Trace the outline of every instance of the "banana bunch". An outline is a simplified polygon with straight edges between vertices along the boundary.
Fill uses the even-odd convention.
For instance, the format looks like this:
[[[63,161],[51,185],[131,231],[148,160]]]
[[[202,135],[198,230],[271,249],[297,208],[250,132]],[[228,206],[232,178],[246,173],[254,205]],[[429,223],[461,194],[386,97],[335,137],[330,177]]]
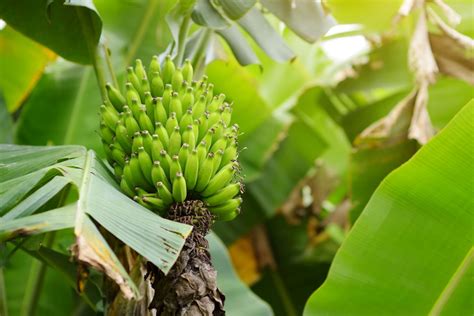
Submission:
[[[198,81],[193,80],[193,67],[188,59],[181,68],[176,67],[168,55],[160,66],[157,55],[152,59],[147,72],[140,59],[136,60],[135,67],[127,68],[127,81],[124,94],[107,83],[108,98],[100,108],[101,119],[100,133],[108,161],[112,165],[123,192],[142,205],[164,215],[172,204],[194,199],[203,200],[218,220],[231,220],[239,214],[242,200],[239,196],[242,189],[239,172],[237,141],[239,129],[237,125],[231,125],[232,106],[226,102],[224,94],[214,95],[212,83],[208,83],[205,75]]]

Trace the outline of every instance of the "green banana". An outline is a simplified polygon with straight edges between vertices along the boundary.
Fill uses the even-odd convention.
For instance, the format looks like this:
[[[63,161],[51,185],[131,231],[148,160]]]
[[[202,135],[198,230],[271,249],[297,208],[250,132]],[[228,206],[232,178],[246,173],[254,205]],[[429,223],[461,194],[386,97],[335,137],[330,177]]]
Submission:
[[[183,143],[180,149],[178,154],[179,158],[179,161],[180,165],[184,167],[187,159],[190,148],[189,150],[189,144],[185,143]]]
[[[185,166],[185,170],[184,174],[187,186],[190,190],[194,190],[197,180],[198,174],[199,162],[196,149],[193,149],[188,155]]]
[[[125,165],[125,158],[126,156],[124,151],[117,146],[116,146],[113,144],[110,145],[111,151],[111,155],[112,159],[116,162],[122,167]]]
[[[151,76],[151,83],[150,87],[151,93],[153,96],[154,97],[158,97],[163,95],[164,89],[164,85],[163,81],[158,72],[154,72]]]
[[[193,89],[190,87],[188,87],[184,90],[185,92],[182,98],[182,104],[183,110],[186,110],[191,109],[194,103],[194,98]],[[186,83],[186,81],[182,82],[185,83]]]
[[[172,87],[170,84],[166,84],[164,90],[162,97],[162,101],[164,106],[167,113],[170,113],[170,106],[171,96],[173,92]]]
[[[141,132],[141,133],[143,140],[143,147],[144,147],[146,152],[150,155],[152,154],[152,147],[153,139],[151,135],[148,131],[149,130],[145,130]]]
[[[189,83],[191,83],[191,82],[193,78],[193,68],[190,60],[188,59],[187,58],[184,62],[183,68],[182,71],[183,79]]]
[[[170,177],[171,181],[173,181],[176,174],[180,172],[182,172],[181,166],[179,162],[179,156],[177,155],[173,155],[171,160],[170,169]]]
[[[146,90],[145,95],[145,104],[146,112],[150,119],[151,120],[153,121],[154,115],[154,109],[153,98],[150,92]]]
[[[148,208],[159,212],[160,216],[161,214],[162,216],[167,209],[167,205],[160,199],[155,197],[143,197],[142,200],[144,205]]]
[[[135,90],[138,92],[141,97],[143,96],[143,92],[141,86],[140,80],[132,67],[128,67],[126,71],[127,71],[127,78],[128,82],[130,82]]]
[[[168,150],[170,154],[170,155],[174,155],[178,154],[182,144],[182,139],[179,126],[176,126],[170,136],[170,138]]]
[[[153,124],[149,116],[147,115],[146,110],[144,106],[141,106],[138,118],[138,123],[142,130],[146,130],[153,134],[154,130]]]
[[[127,134],[130,135],[134,135],[135,133],[140,131],[140,129],[139,125],[133,116],[131,112],[132,111],[129,111],[125,112],[125,126],[127,130]]]
[[[215,154],[215,156],[213,166],[213,174],[215,174],[220,168],[220,166],[224,153],[225,152],[221,149],[219,149]]]
[[[176,126],[179,126],[178,121],[176,117],[176,113],[171,111],[170,116],[167,121],[165,126],[167,131],[169,135],[173,132]]]
[[[150,157],[143,147],[138,148],[138,159],[141,170],[144,177],[148,182],[148,183],[152,184],[153,182],[151,175],[151,174],[153,163]]]
[[[161,166],[160,161],[154,161],[153,164],[152,168],[151,173],[152,180],[155,185],[156,186],[158,182],[163,183],[169,189],[171,188],[170,183],[167,176],[165,172]]]
[[[166,122],[168,118],[167,114],[162,102],[162,98],[160,97],[153,99],[154,112],[154,116],[155,122],[159,122],[162,124],[166,124]]]
[[[130,188],[130,186],[127,182],[123,176],[122,177],[120,181],[120,187],[123,192],[128,195],[128,196],[133,198],[135,195],[134,191]]]
[[[195,147],[196,141],[194,132],[193,127],[193,125],[187,125],[187,126],[184,130],[184,132],[182,136],[182,140],[183,142],[188,144],[191,149],[192,149]]]
[[[182,107],[180,99],[177,92],[173,92],[171,97],[170,106],[170,112],[172,112],[176,113],[176,118],[178,122],[181,120],[182,114]]]
[[[135,62],[135,72],[137,76],[140,80],[144,78],[147,79],[147,77],[146,72],[141,60],[140,59],[136,59]]]
[[[231,199],[236,196],[240,192],[241,188],[241,184],[239,183],[231,183],[218,191],[212,195],[203,198],[203,199],[209,207],[210,206],[217,206],[217,205],[225,203],[227,200]]]
[[[162,75],[164,83],[167,84],[171,83],[172,77],[175,71],[175,66],[171,59],[171,56],[169,55],[168,54],[165,58],[162,70]]]
[[[182,202],[186,199],[187,193],[186,182],[181,172],[178,172],[175,177],[173,181],[173,185],[172,192],[173,197],[176,202]]]
[[[161,71],[160,66],[160,64],[158,56],[154,55],[151,60],[149,68],[148,73],[149,78],[152,78],[152,74],[157,73],[158,73]]]
[[[139,187],[143,188],[147,190],[152,190],[152,188],[148,182],[143,174],[138,158],[133,152],[132,154],[129,163],[130,168],[134,185],[135,187]]]
[[[203,163],[199,165],[199,169],[197,182],[195,188],[196,192],[201,192],[205,189],[209,182],[212,176],[213,165],[214,155],[213,153],[209,153],[206,158],[207,159],[204,159]]]
[[[216,205],[218,206],[213,206],[209,207],[210,212],[214,215],[219,219],[220,219],[226,216],[226,214],[230,214],[236,210],[238,209],[242,202],[242,198],[236,198],[228,200],[222,204]]]
[[[141,100],[139,93],[138,93],[130,82],[125,83],[126,91],[125,97],[127,101],[127,103],[131,108],[132,100],[136,100],[137,101]]]
[[[167,206],[173,203],[173,196],[167,187],[163,182],[159,181],[156,183],[157,191],[159,196]]]
[[[143,138],[143,137],[140,132],[136,132],[133,137],[132,144],[132,152],[136,153],[137,152],[139,147],[144,147]]]
[[[235,168],[231,163],[220,170],[212,177],[202,193],[201,192],[202,196],[207,197],[212,195],[222,188],[226,186],[231,181],[233,177],[235,172]]]
[[[183,76],[182,71],[180,68],[176,68],[172,76],[172,81],[171,79],[172,86],[175,91],[179,91],[182,85],[183,80],[184,80]]]
[[[239,215],[241,211],[240,207],[239,207],[233,211],[229,212],[219,215],[215,215],[216,219],[217,219],[220,221],[230,221],[234,219]]]
[[[147,73],[140,60],[136,60],[134,68],[127,68],[125,90],[124,94],[107,83],[107,97],[100,109],[100,134],[107,160],[113,168],[115,176],[123,192],[148,209],[155,210],[164,216],[170,204],[183,202],[192,191],[192,198],[203,200],[217,220],[230,220],[240,213],[240,170],[237,162],[239,127],[235,124],[231,126],[232,106],[227,103],[223,94],[214,95],[214,86],[205,75],[199,80],[193,80],[194,74],[190,60],[186,60],[181,68],[176,67],[170,56],[166,56],[161,67],[158,57],[153,56]]]
[[[151,155],[154,161],[159,160],[159,158],[161,150],[165,149],[159,138],[157,134],[155,134],[151,137],[153,138],[152,142],[151,151]]]
[[[128,136],[127,130],[122,121],[119,121],[116,128],[115,133],[115,138],[118,143],[119,143],[126,153],[126,154],[130,154],[131,152],[131,137]]]
[[[168,176],[170,173],[170,167],[172,162],[171,158],[166,151],[167,150],[162,150],[160,153],[160,158],[159,160],[163,169]]]
[[[155,125],[155,133],[157,134],[163,145],[166,150],[169,146],[169,135],[167,131],[160,122],[156,122]]]
[[[100,108],[102,119],[105,125],[112,130],[115,130],[118,119],[119,121],[119,117],[114,108],[112,107],[108,107],[105,105],[101,105]]]
[[[100,125],[100,135],[101,137],[106,143],[111,144],[113,141],[115,136],[113,131],[103,122]]]
[[[116,110],[120,112],[123,110],[123,106],[126,104],[126,100],[120,92],[120,91],[114,88],[111,84],[107,83],[106,85],[107,95],[109,100]]]

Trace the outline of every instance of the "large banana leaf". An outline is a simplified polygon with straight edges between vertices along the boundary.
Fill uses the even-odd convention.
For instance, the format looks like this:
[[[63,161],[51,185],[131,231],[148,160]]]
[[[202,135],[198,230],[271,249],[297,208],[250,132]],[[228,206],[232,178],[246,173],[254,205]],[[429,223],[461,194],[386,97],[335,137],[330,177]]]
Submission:
[[[473,240],[472,227],[474,215],[474,157],[473,153],[474,143],[472,136],[474,132],[474,101],[471,101],[442,131],[405,164],[390,174],[377,189],[334,259],[328,278],[321,288],[316,291],[308,301],[305,310],[306,315],[469,315],[474,313],[472,302],[473,278]]]
[[[76,244],[73,252],[80,261],[86,262],[103,271],[117,282],[127,298],[137,296],[137,289],[92,220],[93,219],[118,238],[167,273],[177,258],[191,227],[164,219],[137,204],[121,193],[106,166],[98,159],[93,151],[87,151],[84,147],[76,146],[42,147],[5,145],[0,145],[0,222],[0,242],[9,240],[19,236],[25,236],[74,227],[76,238]],[[78,193],[78,200],[56,209],[34,213],[67,186],[74,188]]]

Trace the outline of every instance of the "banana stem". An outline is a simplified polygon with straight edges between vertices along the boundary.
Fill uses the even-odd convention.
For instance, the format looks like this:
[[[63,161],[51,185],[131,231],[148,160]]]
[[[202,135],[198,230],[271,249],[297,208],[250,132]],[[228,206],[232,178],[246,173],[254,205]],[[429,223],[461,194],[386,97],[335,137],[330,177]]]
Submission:
[[[34,315],[37,309],[37,305],[40,297],[47,269],[46,263],[33,259],[27,284],[21,309],[20,315],[25,316]],[[46,239],[45,244],[46,247],[51,247],[54,240],[55,233],[48,233],[45,238]]]
[[[194,54],[192,59],[192,63],[193,67],[195,70],[195,77],[197,77],[201,76],[203,71],[204,71],[203,62],[203,58],[205,54],[206,50],[207,47],[213,31],[209,28],[206,28],[201,35],[197,49]]]
[[[102,99],[105,100],[107,99],[107,92],[105,86],[106,84],[105,73],[104,59],[101,55],[99,46],[102,44],[96,44],[92,36],[93,36],[95,29],[95,25],[92,20],[89,14],[88,14],[83,10],[76,8],[76,12],[79,18],[80,23],[88,48],[99,86],[100,91]]]
[[[177,49],[178,49],[177,54],[175,60],[175,64],[179,67],[182,65],[184,54],[186,43],[186,39],[190,26],[190,15],[186,15],[188,16],[185,16],[180,27],[178,38]]]

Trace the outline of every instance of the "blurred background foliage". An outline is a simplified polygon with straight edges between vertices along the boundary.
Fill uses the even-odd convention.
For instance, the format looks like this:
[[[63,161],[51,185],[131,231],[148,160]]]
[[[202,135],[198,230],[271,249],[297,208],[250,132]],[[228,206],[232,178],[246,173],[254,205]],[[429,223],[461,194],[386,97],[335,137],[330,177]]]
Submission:
[[[88,47],[94,42],[108,63],[98,66],[114,68],[118,83],[123,85],[125,68],[137,58],[147,61],[153,55],[176,54],[183,20],[191,16],[190,32],[183,52],[214,85],[217,93],[225,93],[234,104],[233,121],[241,127],[241,161],[245,175],[246,189],[242,214],[235,221],[215,224],[214,232],[226,245],[238,276],[252,291],[269,304],[275,315],[301,315],[308,298],[324,281],[334,256],[381,181],[392,171],[410,159],[426,142],[449,122],[473,96],[473,6],[469,0],[407,1],[329,0],[322,2],[302,0],[219,1],[218,11],[212,1],[197,0],[194,7],[183,1],[168,0],[90,1],[8,1],[0,3],[0,18],[4,21],[0,35],[0,142],[35,145],[83,145],[103,155],[98,132],[98,106],[102,99],[93,68],[100,63]],[[86,315],[92,311],[63,280],[57,271],[43,266],[26,254],[23,247],[9,245],[2,248],[1,263],[10,315],[25,314],[24,305],[30,298],[24,296],[23,287],[41,286],[46,291],[39,299],[37,315]],[[55,250],[66,255],[71,236],[64,232],[64,238],[55,238]],[[219,261],[228,261],[226,250],[218,241],[210,243]],[[43,280],[34,280],[39,269],[47,269]],[[261,301],[261,314],[270,314],[270,308]],[[109,73],[106,82],[115,80]]]

